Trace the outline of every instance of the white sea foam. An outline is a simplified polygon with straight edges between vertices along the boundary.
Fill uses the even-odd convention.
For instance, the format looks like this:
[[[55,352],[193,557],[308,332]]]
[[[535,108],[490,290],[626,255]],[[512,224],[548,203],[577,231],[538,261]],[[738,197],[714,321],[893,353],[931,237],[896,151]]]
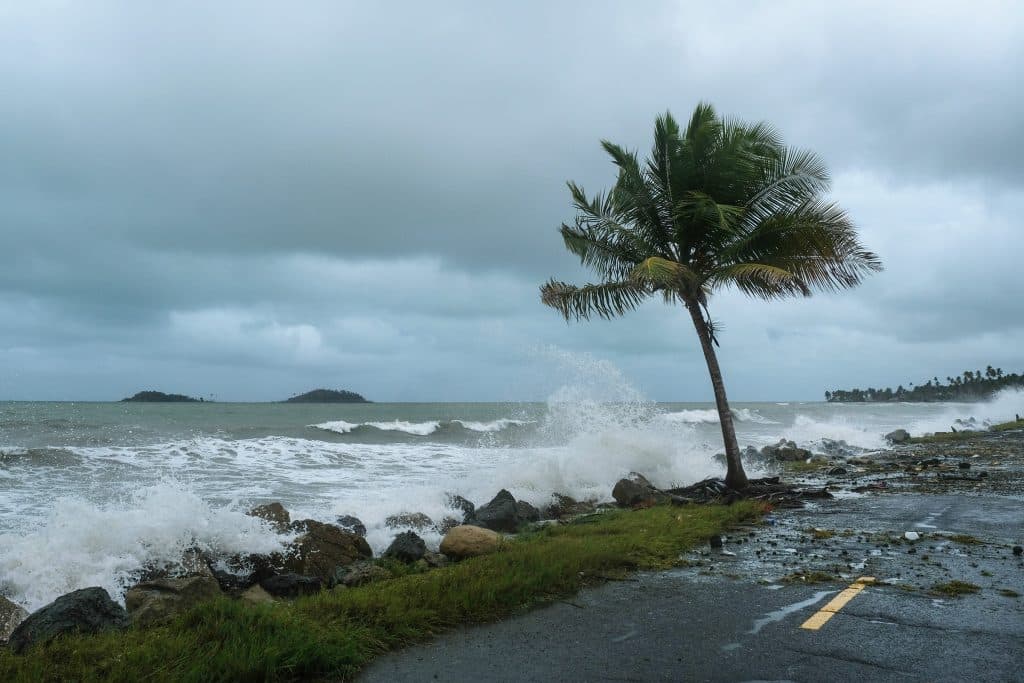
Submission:
[[[355,514],[367,525],[369,541],[377,554],[387,547],[396,532],[383,524],[387,516],[402,512],[424,512],[437,521],[455,513],[445,507],[445,494],[452,491],[482,505],[502,488],[538,506],[548,503],[553,492],[608,501],[615,480],[635,470],[664,487],[724,474],[712,455],[722,450],[716,411],[709,407],[669,412],[644,398],[612,364],[558,351],[548,354],[562,385],[554,388],[545,408],[501,418],[481,411],[444,422],[390,412],[371,422],[329,421],[314,426],[346,435],[359,428],[380,430],[389,443],[354,443],[273,435],[250,438],[210,435],[133,446],[63,447],[0,462],[0,591],[31,610],[72,589],[99,584],[116,596],[143,566],[175,562],[184,548],[194,543],[216,553],[263,552],[279,547],[282,540],[244,512],[253,505],[278,500],[297,518],[331,520],[339,514]],[[1024,411],[1024,392],[1004,392],[988,403],[944,405],[801,404],[737,408],[736,425],[741,444],[763,445],[787,437],[807,447],[826,438],[865,448],[883,447],[883,434],[901,426],[914,433],[947,428],[954,419],[1000,422]],[[449,425],[481,434],[478,443],[451,443]],[[433,546],[441,539],[436,530],[419,532]],[[530,423],[530,430],[513,429]]]
[[[535,424],[537,421],[506,418],[486,422],[459,420],[452,420],[451,423],[460,425],[465,429],[478,432],[489,433],[498,432],[513,426],[519,426],[531,424]]]
[[[49,514],[38,527],[18,533],[0,534],[0,587],[31,612],[64,593],[91,586],[101,586],[118,600],[123,596],[125,580],[147,567],[172,566],[180,562],[183,551],[193,545],[214,553],[269,552],[281,549],[284,537],[276,534],[258,519],[245,515],[233,506],[214,506],[172,483],[140,488],[122,501],[98,506],[77,498],[62,498],[55,501]]]
[[[719,424],[719,417],[716,409],[690,409],[676,412],[661,413],[659,419],[671,422],[685,423]],[[780,424],[777,422],[764,417],[756,410],[745,408],[731,410],[735,421],[763,424]]]
[[[926,434],[942,431],[950,431],[951,427],[959,429],[984,429],[992,425],[1013,420],[1016,415],[1024,414],[1024,389],[1016,388],[1008,388],[997,393],[989,401],[974,403],[946,404],[939,414],[915,420],[906,428],[913,434]]]

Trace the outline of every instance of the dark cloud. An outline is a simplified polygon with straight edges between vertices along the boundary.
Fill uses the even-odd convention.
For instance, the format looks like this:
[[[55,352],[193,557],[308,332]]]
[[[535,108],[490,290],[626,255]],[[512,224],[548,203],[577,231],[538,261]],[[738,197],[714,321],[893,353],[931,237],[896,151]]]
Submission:
[[[229,3],[159,6],[112,3],[10,6],[0,10],[0,270],[0,396],[88,396],[111,399],[142,375],[184,378],[236,398],[269,398],[335,371],[394,399],[542,397],[543,380],[527,387],[519,378],[537,361],[523,349],[554,343],[611,357],[658,398],[704,398],[701,362],[682,314],[654,305],[621,321],[568,327],[537,302],[536,285],[548,276],[586,277],[562,248],[554,228],[572,215],[563,181],[571,178],[594,190],[610,185],[614,172],[597,145],[602,137],[646,150],[654,115],[670,107],[683,118],[698,100],[712,101],[725,113],[773,122],[789,142],[818,150],[836,173],[835,197],[847,206],[889,269],[856,292],[774,307],[723,295],[713,311],[729,332],[723,351],[736,364],[734,397],[814,396],[840,361],[848,378],[882,363],[849,344],[891,345],[890,370],[929,374],[925,363],[1020,362],[1004,349],[1021,339],[1022,311],[1014,259],[1024,246],[1014,224],[1024,205],[1024,148],[1017,130],[1024,117],[1024,98],[1014,86],[1024,60],[1022,13],[1013,3],[980,3],[954,8],[922,4],[721,3],[701,9],[675,4],[566,3],[372,6],[338,3],[260,5]],[[768,349],[788,360],[810,353],[805,363],[776,371],[757,359]]]

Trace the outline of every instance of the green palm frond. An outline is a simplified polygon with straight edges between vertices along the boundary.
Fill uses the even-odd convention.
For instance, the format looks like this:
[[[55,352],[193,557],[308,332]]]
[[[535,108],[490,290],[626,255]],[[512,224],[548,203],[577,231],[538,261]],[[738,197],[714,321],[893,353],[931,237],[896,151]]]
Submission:
[[[607,319],[620,316],[626,312],[634,309],[651,293],[645,286],[631,281],[608,282],[599,284],[588,284],[580,287],[552,280],[541,286],[541,299],[543,303],[557,310],[567,319],[588,319],[595,315]]]
[[[683,264],[667,259],[659,257],[649,257],[636,266],[631,272],[630,277],[634,282],[646,285],[655,290],[668,289],[687,292],[694,291],[699,284],[699,278],[690,268]]]
[[[743,263],[725,267],[716,272],[710,279],[710,284],[715,287],[733,285],[746,294],[764,299],[771,299],[797,295],[809,295],[810,291],[800,277],[788,270],[778,266],[760,263]]]
[[[657,290],[669,302],[702,303],[717,288],[734,286],[748,295],[765,299],[809,295],[816,290],[830,291],[856,286],[869,274],[883,269],[879,258],[860,244],[855,227],[843,210],[823,198],[829,187],[829,174],[821,158],[809,151],[786,147],[771,125],[721,118],[710,104],[700,103],[682,128],[669,112],[656,118],[651,155],[642,162],[635,153],[605,140],[601,144],[619,170],[614,186],[606,193],[590,196],[570,182],[577,222],[560,228],[566,247],[605,282],[578,288],[553,282],[544,285],[545,301],[568,317],[615,316],[635,306],[639,299]]]

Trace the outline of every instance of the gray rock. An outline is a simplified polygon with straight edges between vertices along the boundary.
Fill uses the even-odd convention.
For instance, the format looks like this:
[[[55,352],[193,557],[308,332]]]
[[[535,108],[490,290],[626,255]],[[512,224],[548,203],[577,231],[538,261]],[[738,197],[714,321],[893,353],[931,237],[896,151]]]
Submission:
[[[372,550],[364,538],[331,525],[309,520],[302,520],[301,525],[306,531],[294,541],[283,562],[283,573],[292,573],[307,576],[315,576],[324,583],[330,583],[338,568],[349,565],[361,559],[372,557]]]
[[[885,439],[891,443],[896,445],[906,443],[911,438],[909,433],[904,429],[898,429],[885,435]]]
[[[290,519],[290,515],[286,509],[278,502],[271,503],[258,506],[249,511],[249,515],[262,519],[270,523],[280,534],[289,531]]]
[[[271,596],[287,598],[294,598],[304,595],[315,594],[321,590],[322,582],[318,577],[302,575],[293,573],[288,573],[265,578],[258,585]]]
[[[494,531],[515,532],[520,525],[515,497],[503,488],[490,502],[477,508],[472,518],[466,520],[466,524],[486,528]]]
[[[620,479],[613,488],[612,496],[620,507],[643,507],[653,505],[659,501],[663,496],[645,477],[636,473],[631,473],[628,478]]]
[[[811,453],[808,449],[799,448],[793,441],[782,439],[776,444],[763,447],[761,451],[762,456],[768,459],[783,462],[789,462],[804,461],[811,457]]]
[[[9,646],[18,655],[32,645],[51,642],[57,636],[70,633],[97,633],[102,631],[127,628],[130,622],[126,610],[113,601],[105,589],[98,587],[90,587],[64,595],[30,615],[15,628],[9,639]]]
[[[420,512],[410,513],[406,513],[408,512],[390,516],[385,519],[385,526],[389,528],[410,528],[421,532],[434,526],[433,520],[425,514]]]
[[[516,500],[516,507],[517,517],[519,524],[539,522],[541,516],[539,510],[528,502],[520,500]]]
[[[347,532],[352,533],[361,537],[366,537],[366,527],[360,519],[351,515],[343,515],[336,518],[336,526]]]
[[[450,563],[447,557],[441,553],[428,551],[424,553],[423,559],[427,564],[428,567],[433,568],[439,568],[447,565]]]
[[[159,579],[139,584],[129,589],[125,597],[125,606],[133,624],[145,626],[163,621],[202,602],[221,596],[222,592],[216,579],[210,573],[188,577]]]
[[[426,551],[426,546],[424,541],[414,531],[406,531],[397,535],[384,553],[382,557],[393,558],[405,563],[410,564],[422,558]]]
[[[0,595],[0,643],[6,642],[15,628],[30,615],[24,608],[17,604]]]
[[[463,514],[463,519],[470,517],[472,517],[475,512],[475,505],[470,501],[460,495],[452,494],[447,494],[446,502],[446,506],[454,510],[460,510]]]
[[[451,516],[445,516],[434,528],[442,535],[451,529],[463,523]]]
[[[542,512],[542,518],[553,519],[563,519],[579,515],[592,513],[595,509],[595,503],[592,501],[577,501],[573,498],[569,496],[556,493],[552,495],[552,503],[546,506]]]
[[[338,584],[346,586],[351,588],[375,581],[383,580],[392,578],[392,573],[388,570],[370,561],[362,561],[354,564],[348,567],[343,570],[339,570],[339,574],[336,578]]]

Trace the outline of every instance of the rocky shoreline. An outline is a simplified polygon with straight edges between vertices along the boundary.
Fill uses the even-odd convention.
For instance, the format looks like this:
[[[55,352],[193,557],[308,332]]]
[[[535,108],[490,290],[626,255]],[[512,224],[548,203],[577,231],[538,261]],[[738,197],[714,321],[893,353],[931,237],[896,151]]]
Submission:
[[[158,624],[202,602],[224,596],[257,604],[284,601],[326,590],[338,591],[408,573],[429,571],[466,558],[500,551],[505,535],[542,525],[563,523],[616,507],[643,508],[661,504],[685,505],[755,498],[777,506],[802,506],[805,500],[843,495],[876,494],[899,490],[937,492],[982,490],[1021,495],[1024,460],[1024,428],[978,433],[954,442],[914,443],[905,432],[888,435],[893,445],[889,450],[866,452],[839,441],[823,441],[817,454],[786,440],[759,450],[748,448],[743,455],[749,466],[776,471],[792,483],[783,483],[777,475],[754,480],[744,492],[729,491],[719,479],[709,479],[684,488],[659,489],[637,472],[617,482],[611,492],[615,503],[580,501],[558,494],[541,510],[502,489],[488,502],[478,506],[460,495],[448,495],[448,515],[437,521],[418,511],[391,515],[385,524],[396,532],[389,547],[377,558],[365,539],[366,526],[352,514],[329,520],[294,520],[279,502],[254,507],[248,514],[261,519],[286,540],[285,551],[268,555],[212,556],[195,548],[186,551],[177,566],[149,568],[127,591],[123,608],[103,588],[91,587],[69,593],[31,614],[0,595],[0,636],[16,654],[68,632],[93,632]],[[437,552],[430,550],[418,532],[433,530],[444,535]]]

